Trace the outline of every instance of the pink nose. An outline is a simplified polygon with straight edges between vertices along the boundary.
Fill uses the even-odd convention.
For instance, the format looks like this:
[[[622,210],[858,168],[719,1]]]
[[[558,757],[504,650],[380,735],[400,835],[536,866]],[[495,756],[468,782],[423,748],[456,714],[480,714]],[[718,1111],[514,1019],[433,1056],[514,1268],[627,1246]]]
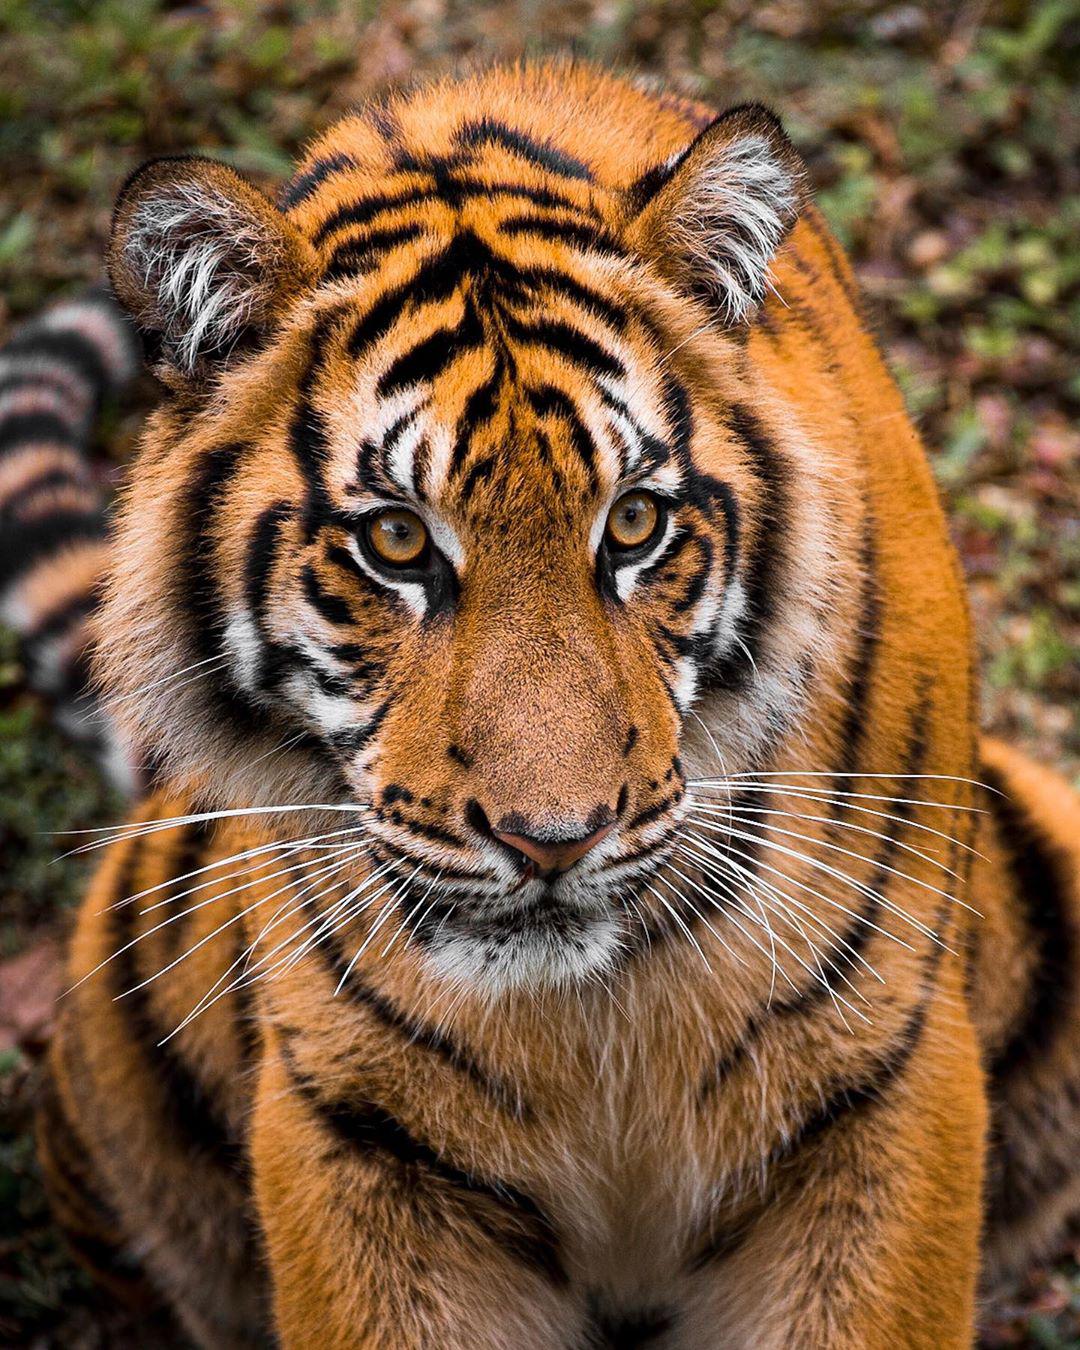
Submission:
[[[614,827],[613,820],[583,837],[547,842],[526,835],[492,829],[493,836],[504,844],[520,852],[533,863],[541,876],[547,877],[566,871],[607,836]]]

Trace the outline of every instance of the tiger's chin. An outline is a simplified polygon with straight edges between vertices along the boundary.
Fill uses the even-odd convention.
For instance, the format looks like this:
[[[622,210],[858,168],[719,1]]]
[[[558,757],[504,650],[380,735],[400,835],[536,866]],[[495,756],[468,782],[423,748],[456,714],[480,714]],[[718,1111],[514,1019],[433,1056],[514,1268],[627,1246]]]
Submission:
[[[539,991],[566,988],[610,974],[626,944],[626,927],[620,914],[607,897],[592,888],[571,898],[555,898],[547,887],[535,884],[474,909],[461,904],[435,925],[423,947],[429,967],[450,986],[467,986],[492,999],[515,990]]]

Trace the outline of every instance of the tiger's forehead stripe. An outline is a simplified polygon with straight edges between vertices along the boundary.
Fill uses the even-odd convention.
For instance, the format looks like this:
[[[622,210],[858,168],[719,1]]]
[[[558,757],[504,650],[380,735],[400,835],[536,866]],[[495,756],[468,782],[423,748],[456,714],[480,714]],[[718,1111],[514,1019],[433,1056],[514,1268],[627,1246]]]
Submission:
[[[581,389],[556,390],[549,378],[521,391],[530,402],[559,406],[558,427],[597,490],[597,440],[602,439],[607,478],[656,467],[668,456],[657,433],[627,412],[626,365],[611,342],[592,337],[598,320],[617,339],[625,333],[632,307],[621,303],[618,288],[606,293],[574,273],[582,253],[590,259],[623,257],[624,249],[609,227],[615,206],[596,185],[589,165],[550,142],[494,117],[465,121],[432,137],[429,122],[415,143],[394,111],[384,109],[355,133],[365,149],[352,156],[337,152],[302,169],[286,202],[303,208],[302,221],[314,242],[327,250],[323,281],[371,275],[389,252],[399,259],[403,244],[421,251],[412,276],[394,281],[357,324],[350,350],[358,356],[389,335],[404,314],[458,293],[465,297],[461,314],[400,351],[375,388],[378,401],[411,385],[429,385],[495,334],[498,348],[489,374],[480,378],[453,431],[453,452],[443,487],[456,479],[464,502],[495,468],[490,452],[471,462],[471,442],[489,426],[508,377],[520,374],[506,344],[565,362],[571,383],[582,376],[597,387],[607,406],[600,417],[581,407]],[[424,417],[403,413],[383,439],[369,435],[361,463],[370,473],[378,456],[381,476],[421,500],[438,486],[424,481],[433,468],[432,439],[446,439],[422,428]],[[534,442],[541,456],[551,458],[549,432],[538,426]],[[380,403],[374,419],[385,426],[388,413]],[[537,262],[538,245],[546,246],[547,256]],[[535,318],[538,300],[548,311]],[[480,306],[494,323],[480,319]]]
[[[617,289],[607,295],[572,273],[572,261],[521,264],[491,241],[467,229],[442,242],[431,240],[406,277],[397,277],[354,324],[349,354],[375,361],[375,349],[408,321],[410,344],[394,351],[372,388],[354,398],[366,409],[364,438],[358,461],[358,481],[391,485],[421,501],[458,479],[462,504],[495,468],[491,454],[470,462],[472,441],[489,425],[509,379],[517,376],[521,392],[540,418],[552,413],[585,471],[591,490],[597,490],[597,441],[603,441],[606,478],[655,469],[672,455],[657,430],[650,429],[641,413],[647,390],[627,388],[628,363],[616,352],[635,316],[631,305],[620,304]],[[452,432],[454,443],[449,466],[431,452],[436,441],[445,444],[446,422],[415,407],[418,389],[430,390],[441,376],[454,374],[473,352],[477,378]],[[549,368],[553,356],[570,379],[573,395],[551,383]],[[527,383],[521,370],[535,352],[544,374]],[[447,407],[446,392],[428,399],[432,409]],[[597,412],[583,409],[584,395],[604,406]],[[547,433],[540,427],[536,443],[543,456]],[[535,318],[536,301],[547,298],[547,310]],[[599,321],[607,340],[589,335]],[[433,468],[445,470],[445,479],[431,477]],[[583,376],[587,385],[573,388]]]

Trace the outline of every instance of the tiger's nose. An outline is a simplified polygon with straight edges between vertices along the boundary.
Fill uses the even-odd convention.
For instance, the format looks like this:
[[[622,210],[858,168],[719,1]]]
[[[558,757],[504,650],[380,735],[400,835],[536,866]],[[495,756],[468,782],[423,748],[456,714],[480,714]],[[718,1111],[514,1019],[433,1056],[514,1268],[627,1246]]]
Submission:
[[[515,812],[500,818],[497,826],[491,822],[479,804],[475,801],[470,804],[469,819],[474,828],[522,856],[526,861],[526,873],[549,879],[567,870],[594,848],[609,834],[616,824],[616,813],[608,807],[597,808],[584,823],[579,832],[567,832],[557,837],[548,832],[543,838],[531,830],[527,819]]]
[[[492,828],[492,835],[503,844],[523,854],[535,868],[536,874],[545,879],[549,879],[567,870],[603,840],[612,831],[615,821],[611,820],[583,835],[555,840],[543,840],[525,833]]]
[[[522,853],[535,866],[537,874],[545,879],[549,879],[567,870],[604,839],[614,827],[613,820],[585,835],[554,841],[545,841],[526,834],[494,829],[491,833],[503,844]]]

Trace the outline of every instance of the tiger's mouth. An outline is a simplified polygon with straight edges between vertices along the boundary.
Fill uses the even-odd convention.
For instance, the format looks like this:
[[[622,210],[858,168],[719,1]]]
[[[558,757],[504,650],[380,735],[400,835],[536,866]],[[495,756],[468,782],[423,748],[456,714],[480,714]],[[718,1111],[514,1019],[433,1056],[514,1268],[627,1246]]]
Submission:
[[[513,860],[514,875],[482,868],[474,877],[460,870],[437,881],[438,869],[429,871],[419,860],[399,852],[400,866],[419,870],[416,886],[426,897],[420,914],[411,925],[414,943],[436,975],[456,984],[466,984],[493,995],[513,989],[566,986],[612,972],[622,955],[633,948],[642,928],[638,906],[650,874],[659,868],[673,844],[673,831],[651,847],[586,869],[573,868],[553,876],[542,876],[535,862],[519,853]],[[412,902],[402,902],[406,914]]]
[[[442,902],[427,918],[416,936],[431,968],[448,982],[469,984],[480,991],[496,994],[516,988],[540,988],[569,985],[611,969],[625,945],[625,924],[611,896],[589,891],[566,894],[561,887],[536,878],[520,882],[514,889],[493,897],[477,897],[470,903]]]

